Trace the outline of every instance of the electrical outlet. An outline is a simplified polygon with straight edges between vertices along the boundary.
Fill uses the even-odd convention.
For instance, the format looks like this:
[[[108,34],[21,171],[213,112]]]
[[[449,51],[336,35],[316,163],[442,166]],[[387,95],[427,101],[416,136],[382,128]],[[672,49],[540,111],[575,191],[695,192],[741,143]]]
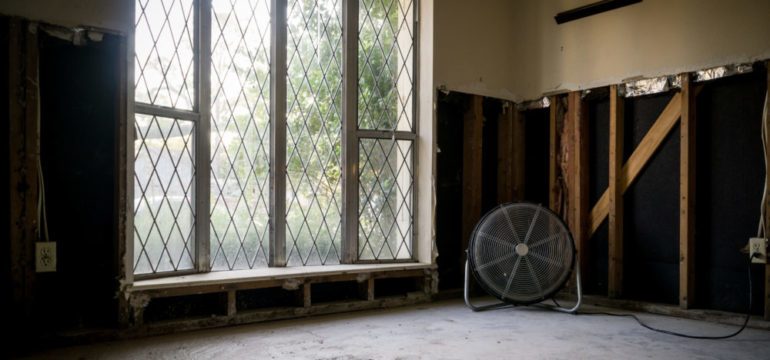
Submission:
[[[753,257],[751,260],[752,263],[762,263],[767,264],[767,244],[768,240],[764,238],[750,238],[749,249],[749,255],[756,254],[760,256]]]
[[[57,264],[56,249],[56,242],[36,242],[35,246],[36,252],[36,272],[40,273],[43,272],[55,272]]]

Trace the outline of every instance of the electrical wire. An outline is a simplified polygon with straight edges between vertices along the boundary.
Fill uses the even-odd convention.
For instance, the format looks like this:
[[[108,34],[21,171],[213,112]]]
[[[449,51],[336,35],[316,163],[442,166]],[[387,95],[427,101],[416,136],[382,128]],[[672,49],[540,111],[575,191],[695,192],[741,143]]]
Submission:
[[[694,335],[676,332],[669,330],[661,329],[650,326],[640,319],[637,315],[629,313],[592,312],[578,312],[577,315],[601,315],[619,317],[629,317],[634,319],[641,326],[652,331],[674,336],[693,339],[716,340],[730,338],[736,336],[745,330],[750,319],[753,302],[752,301],[753,288],[751,272],[751,259],[757,254],[752,254],[748,266],[748,283],[749,287],[748,300],[748,307],[744,321],[741,327],[732,333],[726,335],[714,336]]]
[[[37,161],[38,181],[38,196],[37,219],[37,230],[38,240],[48,242],[50,239],[48,228],[46,202],[45,185],[44,174],[42,164],[42,156],[41,151],[38,151]],[[40,100],[37,103],[37,135],[38,147],[42,136],[41,131],[41,117]],[[33,84],[39,100],[40,97],[40,87],[38,82],[30,79],[29,81]]]
[[[766,236],[767,232],[765,221],[766,212],[766,208],[765,204],[767,199],[767,194],[768,190],[767,185],[768,169],[767,146],[767,125],[768,109],[770,106],[770,90],[767,91],[765,100],[762,119],[762,129],[761,133],[763,148],[763,153],[765,169],[765,179],[762,197],[762,201],[760,205],[760,218],[757,237],[762,238]]]

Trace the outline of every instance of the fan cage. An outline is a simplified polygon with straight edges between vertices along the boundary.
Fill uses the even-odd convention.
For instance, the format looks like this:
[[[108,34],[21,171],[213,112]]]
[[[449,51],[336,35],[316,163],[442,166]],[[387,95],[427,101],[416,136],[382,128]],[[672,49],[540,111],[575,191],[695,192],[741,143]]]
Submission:
[[[576,260],[576,250],[573,237],[564,221],[555,213],[549,209],[540,205],[523,202],[501,204],[485,214],[475,226],[470,238],[467,254],[473,276],[479,286],[489,294],[506,303],[525,306],[538,303],[551,298],[563,288],[572,276]],[[478,240],[482,235],[480,232],[492,218],[501,214],[509,216],[509,209],[519,209],[534,210],[540,213],[538,217],[547,216],[549,222],[559,229],[561,246],[567,246],[566,263],[562,266],[566,269],[559,274],[558,279],[548,286],[547,290],[542,291],[536,296],[511,296],[510,291],[501,291],[494,286],[489,284],[489,280],[480,272],[477,265],[476,252]],[[510,250],[514,259],[519,255],[515,253],[515,247],[511,246]],[[511,235],[509,242],[512,246],[515,235]],[[518,232],[514,229],[513,233]]]

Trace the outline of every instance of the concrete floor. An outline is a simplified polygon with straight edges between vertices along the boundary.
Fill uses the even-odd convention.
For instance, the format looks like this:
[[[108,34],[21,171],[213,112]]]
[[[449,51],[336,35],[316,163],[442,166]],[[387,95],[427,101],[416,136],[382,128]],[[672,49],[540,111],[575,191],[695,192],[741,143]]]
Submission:
[[[748,329],[736,337],[728,340],[695,340],[679,338],[653,332],[639,326],[630,318],[598,316],[574,316],[536,308],[511,308],[475,313],[465,308],[461,301],[445,301],[426,305],[379,311],[369,311],[176,334],[135,340],[61,349],[35,355],[39,358],[132,359],[422,359],[709,359],[770,359],[770,331]],[[677,331],[713,335],[732,332],[734,327],[661,316],[642,314],[642,318],[651,325]]]

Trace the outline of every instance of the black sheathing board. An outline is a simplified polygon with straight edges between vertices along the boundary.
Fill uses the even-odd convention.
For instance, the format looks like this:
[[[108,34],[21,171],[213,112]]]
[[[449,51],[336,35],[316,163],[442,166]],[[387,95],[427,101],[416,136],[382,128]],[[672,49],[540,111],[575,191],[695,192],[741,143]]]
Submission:
[[[546,108],[544,109],[535,109],[524,112],[523,116],[525,124],[524,126],[525,130],[525,163],[524,168],[525,174],[524,179],[525,189],[524,200],[530,202],[537,204],[541,204],[547,207],[549,202],[549,171],[548,167],[549,161],[549,144],[550,110]]]
[[[481,209],[482,215],[486,213],[498,205],[497,198],[498,140],[498,120],[502,111],[502,100],[484,97],[483,102],[483,110],[482,151],[482,203]]]
[[[624,201],[624,296],[638,300],[667,303],[678,303],[679,201],[679,161],[680,131],[677,125],[669,134],[625,194]],[[671,99],[673,93],[664,93],[655,95],[625,99],[624,159],[628,158]]]
[[[4,254],[0,258],[0,304],[6,309],[10,309],[11,298],[10,251],[10,191],[10,174],[9,143],[10,139],[9,130],[9,66],[8,62],[9,56],[9,23],[7,17],[0,17],[0,254]]]
[[[747,255],[739,252],[749,239],[756,236],[765,173],[764,169],[761,136],[761,124],[766,85],[766,73],[763,66],[757,66],[753,73],[725,78],[705,83],[696,105],[697,126],[696,177],[696,299],[698,307],[738,312],[746,311],[748,294],[747,271]],[[754,266],[753,279],[754,286],[753,309],[754,314],[761,314],[764,294],[763,266]]]
[[[83,328],[115,325],[117,314],[115,295],[117,291],[117,259],[116,200],[117,129],[120,107],[120,43],[118,37],[106,34],[101,42],[92,42],[79,47],[39,31],[40,52],[41,146],[42,167],[46,182],[46,199],[50,239],[57,242],[58,272],[38,275],[36,298],[38,321],[49,330],[60,328]]]
[[[606,95],[587,99],[584,105],[587,109],[589,132],[589,208],[593,207],[608,187],[609,179],[609,99]],[[603,295],[607,293],[608,265],[608,225],[606,219],[589,240],[590,265],[588,271],[583,281],[586,293]]]
[[[463,118],[467,108],[468,95],[453,93],[445,94],[439,91],[438,96],[437,119],[437,144],[439,151],[437,155],[436,204],[436,244],[439,254],[437,260],[439,272],[439,286],[441,290],[458,288],[462,286],[463,269],[459,265],[463,255],[461,247],[462,202],[463,156]]]

